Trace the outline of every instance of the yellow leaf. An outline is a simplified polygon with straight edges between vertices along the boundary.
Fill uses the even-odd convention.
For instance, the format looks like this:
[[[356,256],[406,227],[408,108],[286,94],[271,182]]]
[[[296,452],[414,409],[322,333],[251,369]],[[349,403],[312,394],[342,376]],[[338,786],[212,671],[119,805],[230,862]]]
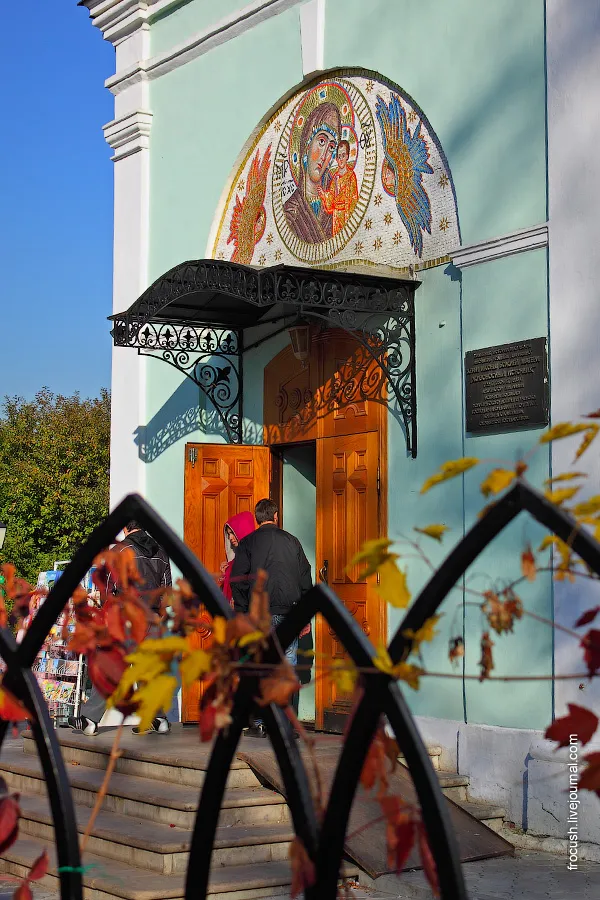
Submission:
[[[575,516],[590,516],[600,511],[600,495],[594,495],[587,500],[577,504],[571,510]]]
[[[351,660],[334,659],[331,668],[331,677],[340,693],[352,694],[355,688],[358,674],[356,669]]]
[[[399,680],[406,682],[409,686],[415,690],[419,690],[419,678],[424,673],[422,669],[412,664],[401,662],[396,665],[393,670],[395,677]]]
[[[555,535],[550,534],[545,536],[540,544],[538,548],[538,552],[541,552],[550,547],[554,544],[558,542],[559,538]]]
[[[597,436],[600,426],[596,424],[593,424],[588,426],[587,432],[584,437],[574,457],[574,461],[578,460],[588,448]]]
[[[572,480],[580,478],[586,478],[588,474],[581,472],[566,472],[568,473],[563,473],[548,479],[544,483],[548,485],[558,482],[563,482]]]
[[[200,676],[209,672],[211,668],[212,659],[210,654],[202,649],[199,649],[192,652],[183,659],[180,665],[180,670],[183,683],[188,685],[197,680]]]
[[[225,644],[227,621],[224,617],[218,616],[213,619],[212,626],[212,633],[214,642],[220,644]]]
[[[516,476],[515,472],[511,470],[499,469],[494,469],[488,475],[485,480],[481,483],[480,488],[482,494],[487,498],[491,494],[497,494],[506,488],[512,483]]]
[[[587,431],[590,426],[584,423],[574,424],[567,422],[559,423],[551,428],[540,437],[539,442],[543,444],[579,433]]]
[[[552,503],[556,505],[560,505],[567,500],[572,498],[580,489],[580,487],[570,487],[568,488],[560,488],[554,491],[550,490],[545,490],[545,497]]]
[[[313,650],[306,650],[298,649],[297,651],[297,655],[306,657],[311,658],[315,657],[315,651]]]
[[[392,662],[386,647],[382,644],[380,644],[377,649],[377,653],[373,658],[373,662],[374,666],[384,673],[393,677],[394,671]]]
[[[265,634],[261,630],[256,630],[242,636],[238,641],[238,646],[242,648],[249,644],[257,642],[262,640],[265,638]]]
[[[441,616],[439,615],[435,615],[426,620],[422,627],[415,632],[411,629],[407,629],[401,633],[413,642],[413,651],[417,651],[421,643],[426,642],[431,642],[436,634],[435,628]]]
[[[423,534],[441,542],[444,533],[448,530],[448,526],[441,524],[433,524],[431,525],[420,528],[415,527],[414,530],[419,533]]]
[[[361,579],[375,573],[380,565],[390,556],[388,549],[394,541],[387,538],[380,539],[370,540],[363,543],[360,550],[352,559],[346,569],[346,573],[352,567],[361,563],[366,563],[366,568],[361,573]]]
[[[173,695],[177,687],[177,678],[168,674],[163,674],[136,691],[132,699],[139,704],[136,712],[140,717],[139,730],[144,731],[150,727],[152,721],[161,711],[167,713],[171,706]]]
[[[189,652],[190,648],[189,644],[186,638],[171,635],[164,638],[158,639],[146,639],[137,648],[136,653],[145,653],[167,655],[170,657],[177,654]]]
[[[397,566],[394,559],[390,556],[378,569],[379,577],[379,584],[375,585],[375,589],[385,602],[396,608],[405,608],[411,599],[411,595],[408,589],[406,578],[406,574],[401,570]]]
[[[453,461],[448,461],[442,464],[439,472],[435,474],[425,481],[421,489],[421,493],[425,493],[432,487],[437,484],[450,479],[464,472],[478,464],[479,459],[475,458],[464,457]]]

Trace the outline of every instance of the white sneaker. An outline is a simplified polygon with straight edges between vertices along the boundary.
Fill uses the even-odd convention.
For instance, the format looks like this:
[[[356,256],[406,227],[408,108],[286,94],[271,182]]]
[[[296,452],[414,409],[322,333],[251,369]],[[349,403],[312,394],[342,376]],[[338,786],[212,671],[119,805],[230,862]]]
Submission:
[[[170,732],[170,724],[166,718],[160,717],[156,717],[152,721],[148,729],[141,731],[138,725],[132,728],[132,733],[138,735],[151,733],[166,734]]]
[[[69,717],[67,721],[70,728],[80,731],[87,736],[92,736],[97,734],[98,730],[98,724],[92,720],[84,716],[80,716],[76,717]]]

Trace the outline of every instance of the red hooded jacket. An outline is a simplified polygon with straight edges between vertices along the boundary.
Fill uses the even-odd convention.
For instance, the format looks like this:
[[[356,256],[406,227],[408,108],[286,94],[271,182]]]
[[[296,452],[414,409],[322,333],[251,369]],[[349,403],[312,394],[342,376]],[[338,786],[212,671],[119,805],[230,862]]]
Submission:
[[[224,533],[225,549],[227,561],[227,566],[223,575],[223,580],[222,589],[225,596],[232,606],[233,602],[230,580],[232,568],[235,556],[235,550],[231,545],[226,529],[227,526],[231,529],[237,538],[238,542],[255,530],[256,526],[255,520],[253,515],[250,511],[245,511],[232,516],[226,522],[224,528]]]

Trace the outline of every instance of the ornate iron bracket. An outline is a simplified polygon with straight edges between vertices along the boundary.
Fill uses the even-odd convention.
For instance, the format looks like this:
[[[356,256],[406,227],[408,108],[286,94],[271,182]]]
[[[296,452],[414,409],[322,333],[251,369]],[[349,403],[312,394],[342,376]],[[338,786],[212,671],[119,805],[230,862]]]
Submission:
[[[345,367],[343,382],[337,382],[321,395],[320,405],[348,402],[352,396],[384,403],[400,422],[405,433],[408,452],[416,458],[417,448],[414,292],[419,283],[369,275],[280,266],[261,270],[216,260],[204,260],[178,265],[151,286],[128,311],[112,317],[114,345],[137,348],[139,353],[161,359],[190,378],[210,400],[231,443],[241,443],[243,426],[243,329],[261,324],[261,315],[273,308],[285,317],[300,314],[310,320],[350,333],[376,364],[378,376],[373,376],[373,366],[365,368],[364,361]],[[218,319],[218,312],[203,301],[221,295],[240,304],[238,322],[204,322],[195,319]],[[187,318],[191,294],[200,299],[193,321]],[[186,321],[181,323],[182,298],[188,298]],[[248,306],[256,308],[256,320],[248,316]]]

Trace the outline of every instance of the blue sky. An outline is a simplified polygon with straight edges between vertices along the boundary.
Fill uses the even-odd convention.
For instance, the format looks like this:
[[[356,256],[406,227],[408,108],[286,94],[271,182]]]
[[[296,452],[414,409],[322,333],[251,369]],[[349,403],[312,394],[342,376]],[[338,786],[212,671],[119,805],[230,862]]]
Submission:
[[[77,0],[20,0],[3,4],[0,40],[0,78],[3,86],[2,101],[3,139],[0,143],[0,207],[2,214],[0,236],[0,307],[2,311],[0,355],[0,397],[17,394],[30,398],[44,385],[61,394],[79,390],[83,396],[96,396],[102,386],[110,387],[110,335],[106,316],[111,314],[112,270],[112,161],[100,127],[113,118],[112,96],[104,87],[104,80],[114,72],[114,50],[92,25],[86,9],[77,7]]]

